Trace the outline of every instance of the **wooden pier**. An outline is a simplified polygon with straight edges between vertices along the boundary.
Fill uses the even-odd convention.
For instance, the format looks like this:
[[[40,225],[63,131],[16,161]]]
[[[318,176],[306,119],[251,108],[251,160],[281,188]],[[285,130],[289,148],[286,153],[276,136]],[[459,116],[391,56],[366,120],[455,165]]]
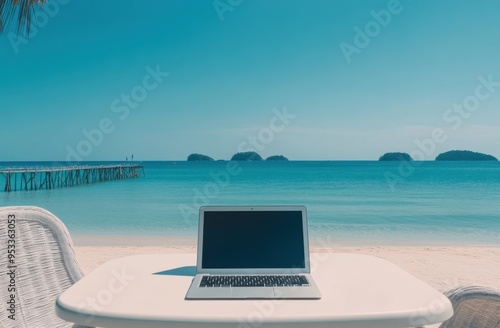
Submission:
[[[144,176],[144,169],[142,165],[130,164],[124,164],[120,165],[82,166],[48,167],[38,168],[39,167],[13,168],[0,169],[0,174],[4,177],[5,183],[4,192],[19,191],[23,191],[69,187],[100,182],[125,179],[137,178],[141,177],[141,171]]]

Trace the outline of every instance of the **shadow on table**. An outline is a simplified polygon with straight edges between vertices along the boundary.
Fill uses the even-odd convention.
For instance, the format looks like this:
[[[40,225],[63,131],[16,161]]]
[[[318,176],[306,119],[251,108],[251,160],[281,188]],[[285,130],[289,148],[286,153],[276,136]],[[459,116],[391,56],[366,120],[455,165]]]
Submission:
[[[159,272],[153,273],[154,275],[158,275],[179,276],[190,276],[194,277],[196,274],[196,266],[183,266],[185,267],[180,267],[163,271]]]

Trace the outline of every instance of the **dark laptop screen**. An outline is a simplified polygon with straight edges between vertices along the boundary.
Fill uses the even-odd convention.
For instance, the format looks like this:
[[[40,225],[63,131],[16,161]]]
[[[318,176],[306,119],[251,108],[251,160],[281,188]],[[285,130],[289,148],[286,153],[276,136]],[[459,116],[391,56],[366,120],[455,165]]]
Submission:
[[[250,268],[254,269],[287,268],[305,268],[304,239],[302,217],[302,211],[206,211],[204,215],[203,238],[202,269],[237,269]]]

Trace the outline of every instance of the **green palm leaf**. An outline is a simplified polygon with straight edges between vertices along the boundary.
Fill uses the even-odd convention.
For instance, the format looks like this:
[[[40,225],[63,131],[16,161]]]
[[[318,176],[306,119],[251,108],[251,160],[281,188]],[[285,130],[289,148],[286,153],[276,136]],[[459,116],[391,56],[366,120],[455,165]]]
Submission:
[[[36,7],[42,7],[47,0],[0,0],[0,33],[6,30],[6,28],[12,20],[16,20],[17,24],[16,30],[18,35],[22,33],[27,36],[29,36],[32,19]]]

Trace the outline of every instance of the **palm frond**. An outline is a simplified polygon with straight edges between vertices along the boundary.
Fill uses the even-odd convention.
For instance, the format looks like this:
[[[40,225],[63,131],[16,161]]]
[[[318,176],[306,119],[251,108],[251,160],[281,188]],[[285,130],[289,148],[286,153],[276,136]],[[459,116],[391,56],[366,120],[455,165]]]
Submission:
[[[0,0],[0,33],[4,32],[10,22],[15,18],[17,25],[16,31],[18,35],[22,33],[27,36],[29,36],[32,19],[36,7],[42,7],[47,0]]]

